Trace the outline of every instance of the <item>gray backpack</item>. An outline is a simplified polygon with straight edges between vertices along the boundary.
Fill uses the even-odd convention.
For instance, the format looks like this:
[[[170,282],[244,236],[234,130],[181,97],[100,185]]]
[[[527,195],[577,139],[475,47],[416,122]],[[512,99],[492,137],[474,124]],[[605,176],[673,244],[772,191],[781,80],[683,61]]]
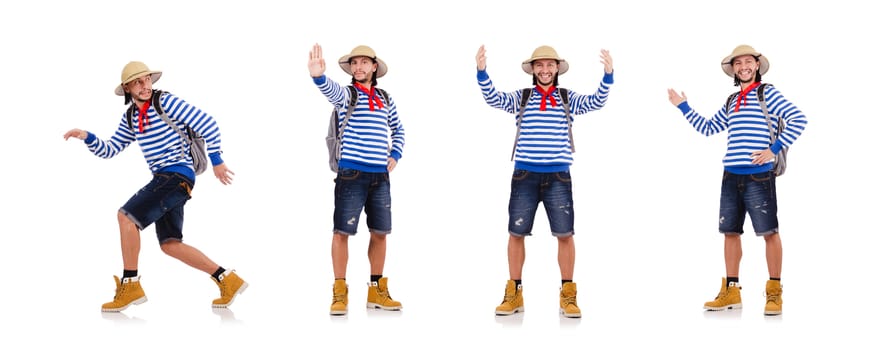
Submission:
[[[785,121],[780,117],[778,117],[778,124],[776,128],[773,127],[765,100],[764,90],[766,86],[772,84],[762,83],[757,88],[757,95],[761,109],[766,119],[770,135],[770,147],[777,139],[778,135],[782,133],[785,127]],[[785,173],[787,165],[786,159],[788,151],[788,147],[785,145],[775,157],[773,167],[774,176],[780,176]],[[732,101],[738,94],[737,91],[728,97],[726,104],[727,108]]]
[[[339,160],[341,159],[342,145],[342,139],[345,127],[346,127],[350,117],[354,110],[358,100],[358,94],[354,85],[348,85],[347,87],[350,93],[350,98],[345,117],[340,126],[338,122],[339,111],[337,108],[333,108],[330,118],[326,142],[328,150],[328,163],[331,171],[337,173]],[[385,105],[389,103],[389,97],[385,90],[375,87],[375,91],[382,95]]]
[[[183,156],[186,152],[185,143],[190,144],[190,155],[193,161],[194,170],[196,175],[202,174],[209,166],[209,162],[204,138],[187,125],[184,131],[177,127],[170,119],[163,109],[160,100],[161,94],[165,92],[161,90],[153,90],[152,99],[152,105],[158,114],[170,127],[177,132],[183,141],[180,145]],[[133,125],[133,117],[137,106],[133,102],[127,110],[127,119],[130,130],[134,130]]]
[[[557,88],[561,98],[566,116],[568,127],[568,134],[571,150],[574,154],[575,150],[572,128],[572,120],[570,112],[570,108],[568,90],[564,88]],[[517,144],[519,138],[520,128],[525,108],[532,93],[533,88],[525,88],[522,92],[520,108],[517,118],[517,132],[514,143],[511,160],[514,160]]]

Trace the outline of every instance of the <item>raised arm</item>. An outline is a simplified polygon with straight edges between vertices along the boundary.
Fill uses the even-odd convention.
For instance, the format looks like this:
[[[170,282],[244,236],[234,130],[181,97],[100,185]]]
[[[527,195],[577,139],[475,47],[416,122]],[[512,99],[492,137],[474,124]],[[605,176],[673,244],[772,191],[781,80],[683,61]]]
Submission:
[[[726,130],[728,125],[727,116],[728,116],[727,107],[724,105],[712,119],[706,119],[689,106],[685,92],[678,93],[673,89],[669,87],[668,92],[669,101],[675,106],[680,109],[687,121],[699,132],[706,136],[710,136]]]

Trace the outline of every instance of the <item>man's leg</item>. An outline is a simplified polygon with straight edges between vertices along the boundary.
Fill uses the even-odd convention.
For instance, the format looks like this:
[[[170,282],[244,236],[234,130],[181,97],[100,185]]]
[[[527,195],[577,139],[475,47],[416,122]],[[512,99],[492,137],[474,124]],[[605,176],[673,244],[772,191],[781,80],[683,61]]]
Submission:
[[[573,236],[569,236],[567,237],[558,237],[558,261],[562,280],[572,280],[574,271],[575,259],[575,245]]]
[[[333,294],[332,303],[330,307],[330,315],[347,315],[348,293],[348,286],[345,279],[349,255],[348,250],[348,245],[349,235],[341,232],[333,232],[332,236],[331,253],[334,277],[333,288]]]
[[[525,259],[525,236],[519,235],[509,234],[507,249],[508,265],[510,278],[506,284],[504,297],[500,305],[496,307],[495,314],[501,316],[512,315],[518,312],[524,312],[524,307],[522,293],[522,270]]]
[[[566,317],[575,318],[581,318],[581,311],[577,304],[577,285],[573,280],[575,257],[574,229],[575,213],[572,191],[572,181],[570,172],[547,174],[542,188],[547,188],[543,192],[543,201],[550,225],[552,234],[557,237],[558,249],[558,260],[561,276],[561,285],[559,299],[560,313]]]
[[[180,261],[193,268],[207,273],[212,281],[219,287],[221,296],[212,302],[212,307],[226,307],[233,303],[234,298],[248,287],[247,283],[232,270],[226,270],[217,264],[198,249],[182,242],[183,237],[184,213],[184,206],[190,198],[191,189],[192,185],[180,175],[175,174],[173,178],[178,182],[172,182],[163,188],[167,192],[162,197],[161,208],[170,208],[154,223],[161,249],[164,253]]]
[[[383,273],[386,255],[386,242],[387,234],[381,234],[371,233],[368,248],[368,255],[370,266],[370,271],[371,275],[376,275],[381,276]]]
[[[335,279],[345,279],[348,260],[349,259],[348,244],[349,235],[336,232],[337,233],[333,233],[331,252],[334,276]]]
[[[137,274],[138,266],[138,260],[140,249],[140,233],[135,223],[121,211],[118,211],[118,222],[120,230],[121,248],[123,263],[124,275],[122,278],[114,276],[116,287],[115,295],[113,300],[102,305],[102,312],[117,312],[122,311],[134,304],[140,304],[147,301],[144,291],[141,286],[140,282],[140,278]]]
[[[375,173],[370,176],[369,189],[366,205],[367,224],[370,234],[370,239],[367,253],[370,265],[370,280],[367,293],[367,307],[394,311],[402,309],[402,304],[391,297],[388,287],[388,278],[383,276],[386,258],[386,240],[392,229],[390,183],[387,173]]]
[[[764,310],[764,315],[780,315],[782,311],[782,288],[781,281],[782,259],[782,244],[778,230],[776,186],[776,178],[772,171],[765,173],[749,175],[748,188],[746,197],[748,210],[756,233],[764,237],[766,257],[769,276],[765,286],[766,302]]]
[[[742,255],[741,236],[738,234],[724,234],[724,256],[727,278],[731,277],[738,278],[739,274],[740,262]]]
[[[719,231],[724,237],[724,261],[726,276],[721,279],[721,287],[715,299],[704,303],[704,309],[714,311],[741,308],[740,284],[738,279],[740,263],[742,257],[741,234],[743,232],[744,220],[747,214],[742,194],[745,188],[745,176],[734,174],[724,171],[722,176],[720,202]]]
[[[522,279],[522,271],[525,260],[525,237],[523,236],[509,235],[507,250],[508,252],[508,261],[510,280],[519,281]]]
[[[117,215],[120,232],[121,246],[124,270],[132,270],[134,271],[138,269],[138,262],[140,250],[140,233],[135,223],[123,213],[118,211]]]
[[[365,204],[368,192],[366,174],[354,169],[341,168],[335,180],[334,199],[333,228],[331,247],[331,255],[334,279],[332,291],[332,302],[330,308],[330,315],[346,315],[347,311],[349,287],[346,281],[349,252],[348,243],[350,236],[356,234],[360,216]]]
[[[560,311],[565,317],[576,318],[581,318],[581,311],[577,304],[577,285],[573,280],[573,275],[575,259],[575,248],[574,239],[571,235],[567,237],[558,237],[558,260],[560,268],[562,284],[560,294]]]
[[[166,254],[181,261],[187,265],[211,275],[217,271],[220,266],[206,256],[206,255],[196,248],[177,240],[170,240],[161,244],[161,250]]]
[[[769,235],[765,236],[766,252],[766,256],[768,269],[770,278],[780,278],[782,266],[782,243],[780,239],[780,236],[777,232]]]

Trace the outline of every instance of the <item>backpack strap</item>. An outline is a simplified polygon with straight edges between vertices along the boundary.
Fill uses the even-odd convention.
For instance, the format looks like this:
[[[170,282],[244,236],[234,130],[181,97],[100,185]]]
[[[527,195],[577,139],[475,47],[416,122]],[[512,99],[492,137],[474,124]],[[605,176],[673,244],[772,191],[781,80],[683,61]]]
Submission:
[[[192,145],[193,140],[188,134],[180,128],[171,120],[163,109],[160,100],[161,95],[166,92],[160,90],[154,90],[152,98],[152,105],[157,113],[172,129],[178,133],[182,141],[180,145],[183,157],[188,157],[188,152],[185,147],[185,143],[186,144]]]
[[[728,97],[725,104],[725,108],[727,109],[727,115],[729,111],[729,106],[732,101],[739,93],[740,92],[735,92],[728,96]]]
[[[344,130],[354,110],[358,100],[356,88],[352,85],[348,85],[347,88],[349,91],[350,97],[345,117],[338,129],[337,137],[340,141],[343,136]],[[384,96],[387,98],[387,94],[385,92]]]
[[[575,149],[572,128],[572,119],[570,109],[568,90],[565,88],[558,88],[567,121],[568,127],[568,136],[570,144],[571,152],[575,154]]]
[[[387,91],[377,87],[375,87],[375,91],[380,93],[382,95],[385,105],[389,105],[389,96],[387,92]]]
[[[152,95],[152,105],[157,113],[160,115],[165,115],[165,110],[164,112],[163,107],[160,101],[160,99],[163,93],[166,93],[166,91],[154,89]]]
[[[516,148],[519,137],[520,129],[524,112],[527,104],[532,92],[533,88],[524,88],[522,91],[520,106],[518,112],[516,129],[517,129],[514,143],[512,151],[512,155],[511,160],[513,161],[515,157]]]
[[[764,91],[766,86],[771,84],[762,83],[758,87],[757,91],[757,95],[761,109],[767,122],[767,125],[769,129],[770,137],[770,145],[774,144],[777,139],[778,135],[782,132],[784,127],[783,121],[779,116],[778,126],[774,129],[771,122],[770,115],[767,108],[765,98],[765,93]]]
[[[129,129],[134,132],[133,124],[133,120],[132,120],[134,115],[136,106],[134,103],[130,103],[130,105],[127,109],[126,114],[126,118],[128,125]]]

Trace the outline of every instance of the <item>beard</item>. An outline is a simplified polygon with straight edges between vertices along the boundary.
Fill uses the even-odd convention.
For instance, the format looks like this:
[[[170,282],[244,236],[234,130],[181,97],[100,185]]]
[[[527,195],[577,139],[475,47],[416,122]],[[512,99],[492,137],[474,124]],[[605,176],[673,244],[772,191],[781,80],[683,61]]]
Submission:
[[[537,84],[544,86],[548,86],[552,85],[554,80],[554,76],[552,76],[546,79],[546,80],[541,77],[537,74],[535,77]]]
[[[139,96],[135,95],[131,95],[131,98],[132,100],[137,102],[142,103],[149,101],[151,97],[150,93],[146,98],[143,98]]]

